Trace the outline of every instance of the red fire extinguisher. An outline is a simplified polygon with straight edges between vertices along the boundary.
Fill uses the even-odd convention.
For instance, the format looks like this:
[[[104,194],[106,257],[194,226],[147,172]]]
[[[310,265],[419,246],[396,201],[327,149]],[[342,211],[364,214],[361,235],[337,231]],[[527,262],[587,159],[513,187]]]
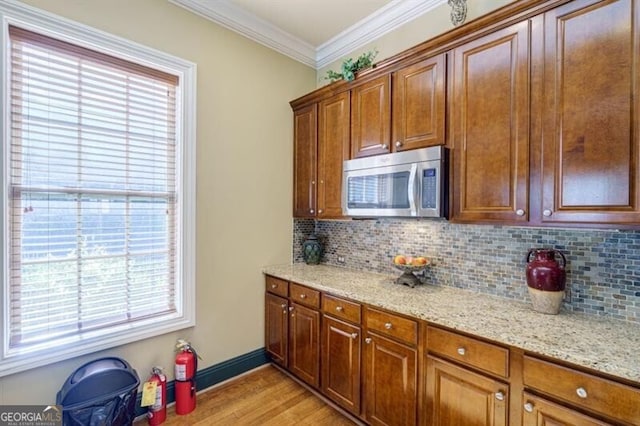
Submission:
[[[162,423],[166,420],[166,402],[167,404],[166,393],[167,383],[166,376],[163,372],[161,367],[153,367],[151,375],[147,382],[156,382],[156,395],[154,404],[150,406],[147,415],[149,425],[156,426]]]
[[[175,393],[176,405],[175,403],[176,414],[181,415],[187,414],[194,410],[196,405],[196,388],[195,375],[197,371],[197,362],[198,356],[194,348],[186,341],[179,339],[176,345],[177,354],[175,361]]]

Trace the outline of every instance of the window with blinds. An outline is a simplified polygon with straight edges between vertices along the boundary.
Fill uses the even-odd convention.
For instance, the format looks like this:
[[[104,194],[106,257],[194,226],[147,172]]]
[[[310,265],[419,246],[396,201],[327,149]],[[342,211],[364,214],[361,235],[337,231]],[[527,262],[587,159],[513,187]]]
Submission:
[[[8,198],[8,279],[8,345],[9,351],[52,346],[87,333],[130,325],[140,321],[171,316],[177,311],[177,205],[176,96],[179,79],[173,75],[19,28],[9,26],[10,61],[7,77],[9,83]]]

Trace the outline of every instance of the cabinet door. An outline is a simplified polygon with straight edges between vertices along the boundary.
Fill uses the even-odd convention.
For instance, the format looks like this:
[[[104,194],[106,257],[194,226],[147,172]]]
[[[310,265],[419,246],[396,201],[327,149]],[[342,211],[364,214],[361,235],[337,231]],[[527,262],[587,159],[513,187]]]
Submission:
[[[267,293],[265,296],[265,340],[266,350],[273,362],[285,367],[287,366],[288,342],[288,303],[287,299]]]
[[[351,98],[351,158],[388,153],[390,152],[390,136],[391,104],[390,91],[391,75],[386,75],[379,78],[372,80],[357,87],[352,90]]]
[[[315,217],[316,201],[316,178],[317,172],[316,168],[317,154],[317,129],[316,125],[317,111],[317,104],[313,105],[294,111],[294,202],[293,200],[294,208],[293,213],[294,217]]]
[[[363,406],[366,419],[371,425],[415,425],[417,412],[417,351],[411,347],[400,344],[372,333],[367,333],[364,348],[365,353],[364,392]]]
[[[344,408],[356,415],[360,415],[360,367],[361,345],[360,327],[354,326],[325,315],[323,321],[322,391],[327,396]]]
[[[597,1],[572,1],[544,15],[544,51],[542,149],[542,185],[541,220],[545,222],[640,223],[638,172],[639,163],[638,124],[640,71],[638,67],[639,19],[638,3],[631,0]]]
[[[305,307],[296,303],[292,303],[292,309],[290,313],[290,318],[289,329],[290,333],[289,340],[289,370],[301,379],[314,387],[319,387],[319,356],[320,316],[319,312]]]
[[[318,152],[317,213],[318,217],[342,217],[341,199],[342,189],[343,162],[349,159],[350,139],[350,92],[344,92],[319,103],[319,111]]]
[[[524,405],[522,423],[523,426],[605,426],[612,424],[606,423],[582,414],[567,407],[556,404],[525,392],[524,395]]]
[[[525,21],[465,44],[453,50],[452,59],[453,78],[452,85],[452,145],[454,160],[453,189],[453,221],[527,221],[528,211],[529,135],[529,23]]]
[[[427,356],[427,408],[428,424],[435,426],[498,426],[507,424],[508,404],[508,385],[502,383],[430,356]]]
[[[400,70],[393,74],[393,143],[392,150],[399,151],[414,149],[445,144],[445,55],[442,54]]]

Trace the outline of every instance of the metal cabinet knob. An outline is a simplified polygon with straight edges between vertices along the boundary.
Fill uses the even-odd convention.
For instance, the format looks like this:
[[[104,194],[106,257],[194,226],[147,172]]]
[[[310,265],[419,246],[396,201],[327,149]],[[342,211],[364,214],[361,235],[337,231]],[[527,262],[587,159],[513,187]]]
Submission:
[[[498,391],[495,395],[496,400],[500,401],[504,401],[505,397],[504,393],[502,391]]]
[[[384,324],[385,329],[390,330],[392,327],[392,323],[388,322]]]
[[[316,181],[315,183],[315,180],[312,180],[311,183],[313,185],[315,185]]]
[[[282,303],[284,304],[281,304],[281,308],[285,309],[287,307],[286,303]]]
[[[320,184],[324,184],[324,182],[321,178],[320,183]]]
[[[523,209],[520,209],[516,210],[516,215],[519,216],[523,216],[525,215],[525,211]]]
[[[293,311],[294,309],[294,307],[292,306],[288,308],[290,310],[288,311]]]
[[[533,404],[529,402],[528,402],[524,404],[524,410],[529,413],[532,413],[534,408]]]
[[[319,214],[322,214],[323,212],[322,208],[321,210],[320,208],[318,211]]]
[[[402,146],[402,142],[400,141],[396,141],[395,144],[396,147],[400,147]]]
[[[305,299],[307,297],[306,294],[300,294],[300,298],[303,299]]]
[[[583,399],[587,398],[588,394],[586,390],[582,387],[580,387],[576,389],[576,393],[578,396],[579,397]]]
[[[381,148],[385,150],[389,149],[388,148],[388,145],[386,144],[381,144]]]
[[[549,209],[544,209],[543,212],[543,216],[548,217],[550,217],[552,215],[552,211]]]
[[[457,353],[462,356],[464,356],[466,353],[466,349],[464,347],[460,347],[457,349]]]
[[[358,336],[358,333],[352,333],[351,336],[351,338],[355,340]]]
[[[314,209],[310,209],[310,213],[313,214],[314,214],[315,210],[314,212]]]
[[[336,309],[336,311],[341,312],[345,309],[341,306],[337,306]]]
[[[365,338],[365,342],[366,344],[370,344],[372,340],[371,338]]]
[[[272,284],[271,287],[273,289],[275,289],[277,286],[277,284]]]

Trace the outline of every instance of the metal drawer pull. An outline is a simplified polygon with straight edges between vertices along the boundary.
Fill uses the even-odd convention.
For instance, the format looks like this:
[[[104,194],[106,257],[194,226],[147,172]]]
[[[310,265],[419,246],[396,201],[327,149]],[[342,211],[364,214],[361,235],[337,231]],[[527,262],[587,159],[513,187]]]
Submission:
[[[496,400],[500,401],[504,401],[505,397],[504,393],[502,391],[498,391],[495,395]]]
[[[300,297],[301,299],[305,299],[307,296],[305,294],[301,294]]]
[[[356,339],[358,337],[358,333],[352,333],[351,336],[352,339]]]
[[[390,330],[392,327],[392,323],[388,322],[386,323],[385,323],[384,327],[388,330]]]
[[[576,389],[576,393],[578,396],[579,397],[584,399],[587,398],[588,394],[586,390],[582,387],[580,387]]]
[[[371,338],[366,338],[365,341],[366,344],[370,344],[372,340]]]
[[[289,306],[289,311],[293,311],[294,309],[294,308],[292,305],[290,308]]]
[[[524,410],[529,413],[532,413],[534,408],[533,404],[529,402],[528,402],[524,404]]]
[[[271,287],[273,289],[275,289],[277,286],[277,284],[272,284]]]
[[[287,306],[286,302],[285,304],[284,302],[281,306],[281,308],[285,309]]]
[[[336,309],[336,311],[341,312],[345,309],[341,306],[337,306]]]
[[[457,353],[462,356],[464,356],[466,353],[466,349],[464,347],[460,347],[457,349]]]

